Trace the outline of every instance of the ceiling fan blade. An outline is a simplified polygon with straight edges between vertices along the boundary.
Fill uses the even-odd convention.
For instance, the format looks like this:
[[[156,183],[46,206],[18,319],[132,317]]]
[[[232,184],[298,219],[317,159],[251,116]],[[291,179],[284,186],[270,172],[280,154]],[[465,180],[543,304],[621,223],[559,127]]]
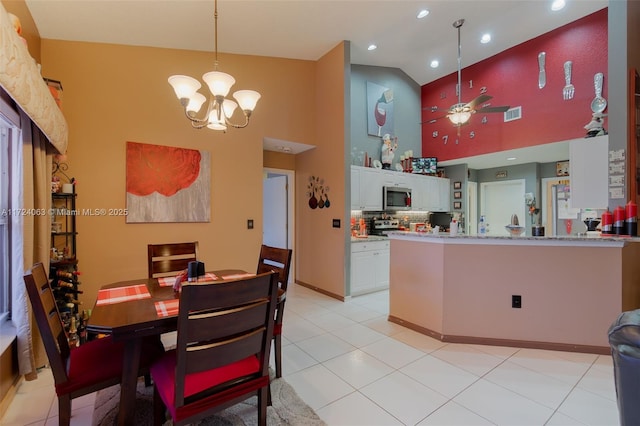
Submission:
[[[440,119],[444,118],[448,116],[448,114],[444,114],[446,115],[443,115],[426,120],[420,123],[420,124],[433,123]]]
[[[477,113],[498,113],[505,112],[510,109],[510,106],[497,106],[495,107],[490,107],[480,108],[475,111]]]
[[[483,104],[489,100],[492,99],[492,96],[484,94],[482,94],[466,104],[467,107],[468,105],[470,109],[475,109],[475,106]]]

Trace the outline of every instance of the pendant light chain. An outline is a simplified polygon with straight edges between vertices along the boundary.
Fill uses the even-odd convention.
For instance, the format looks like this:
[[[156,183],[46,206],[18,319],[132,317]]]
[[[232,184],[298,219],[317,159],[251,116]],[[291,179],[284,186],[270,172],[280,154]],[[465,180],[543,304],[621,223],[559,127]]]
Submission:
[[[214,47],[215,51],[215,58],[214,69],[217,70],[218,68],[218,17],[217,0],[215,0],[214,5],[214,31],[215,43]]]

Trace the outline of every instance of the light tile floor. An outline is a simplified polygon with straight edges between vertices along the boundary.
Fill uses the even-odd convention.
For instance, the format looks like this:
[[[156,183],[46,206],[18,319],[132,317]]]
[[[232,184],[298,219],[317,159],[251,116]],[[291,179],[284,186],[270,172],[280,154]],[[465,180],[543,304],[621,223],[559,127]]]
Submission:
[[[388,309],[388,291],[356,297],[344,303],[297,285],[291,285],[287,297],[283,338],[283,376],[329,426],[420,425],[619,425],[611,356],[476,345],[446,344],[387,321]],[[23,383],[4,417],[0,421],[0,425],[57,425],[57,405],[50,372],[46,369],[37,381]],[[90,425],[95,396],[91,395],[73,401],[72,425]]]

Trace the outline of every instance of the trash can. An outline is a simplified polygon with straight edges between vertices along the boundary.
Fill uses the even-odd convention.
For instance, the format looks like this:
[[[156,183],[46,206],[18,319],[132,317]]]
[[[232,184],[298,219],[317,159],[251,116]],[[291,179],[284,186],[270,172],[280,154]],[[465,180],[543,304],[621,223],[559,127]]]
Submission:
[[[632,311],[622,312],[609,329],[608,336],[612,352],[617,400],[621,426],[631,426],[640,425],[640,309]]]

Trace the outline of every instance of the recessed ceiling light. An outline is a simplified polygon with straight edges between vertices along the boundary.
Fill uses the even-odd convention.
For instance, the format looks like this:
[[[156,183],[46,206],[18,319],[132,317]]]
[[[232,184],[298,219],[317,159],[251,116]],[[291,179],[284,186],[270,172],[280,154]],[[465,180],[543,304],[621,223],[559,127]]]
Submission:
[[[422,10],[418,12],[417,17],[419,19],[421,19],[425,17],[430,14],[429,10],[425,9]]]
[[[377,45],[373,44],[370,44],[367,49],[370,51],[376,50],[377,49]]]
[[[558,11],[564,8],[566,4],[565,1],[566,0],[555,0],[552,2],[551,9],[553,11]]]
[[[517,159],[517,157],[509,157],[505,159],[508,161],[513,161]]]
[[[433,68],[437,68],[439,65],[439,61],[437,60],[432,60],[430,63],[430,67]]]
[[[485,44],[490,42],[491,40],[491,35],[488,33],[486,33],[482,35],[481,40],[480,40],[482,44]]]

